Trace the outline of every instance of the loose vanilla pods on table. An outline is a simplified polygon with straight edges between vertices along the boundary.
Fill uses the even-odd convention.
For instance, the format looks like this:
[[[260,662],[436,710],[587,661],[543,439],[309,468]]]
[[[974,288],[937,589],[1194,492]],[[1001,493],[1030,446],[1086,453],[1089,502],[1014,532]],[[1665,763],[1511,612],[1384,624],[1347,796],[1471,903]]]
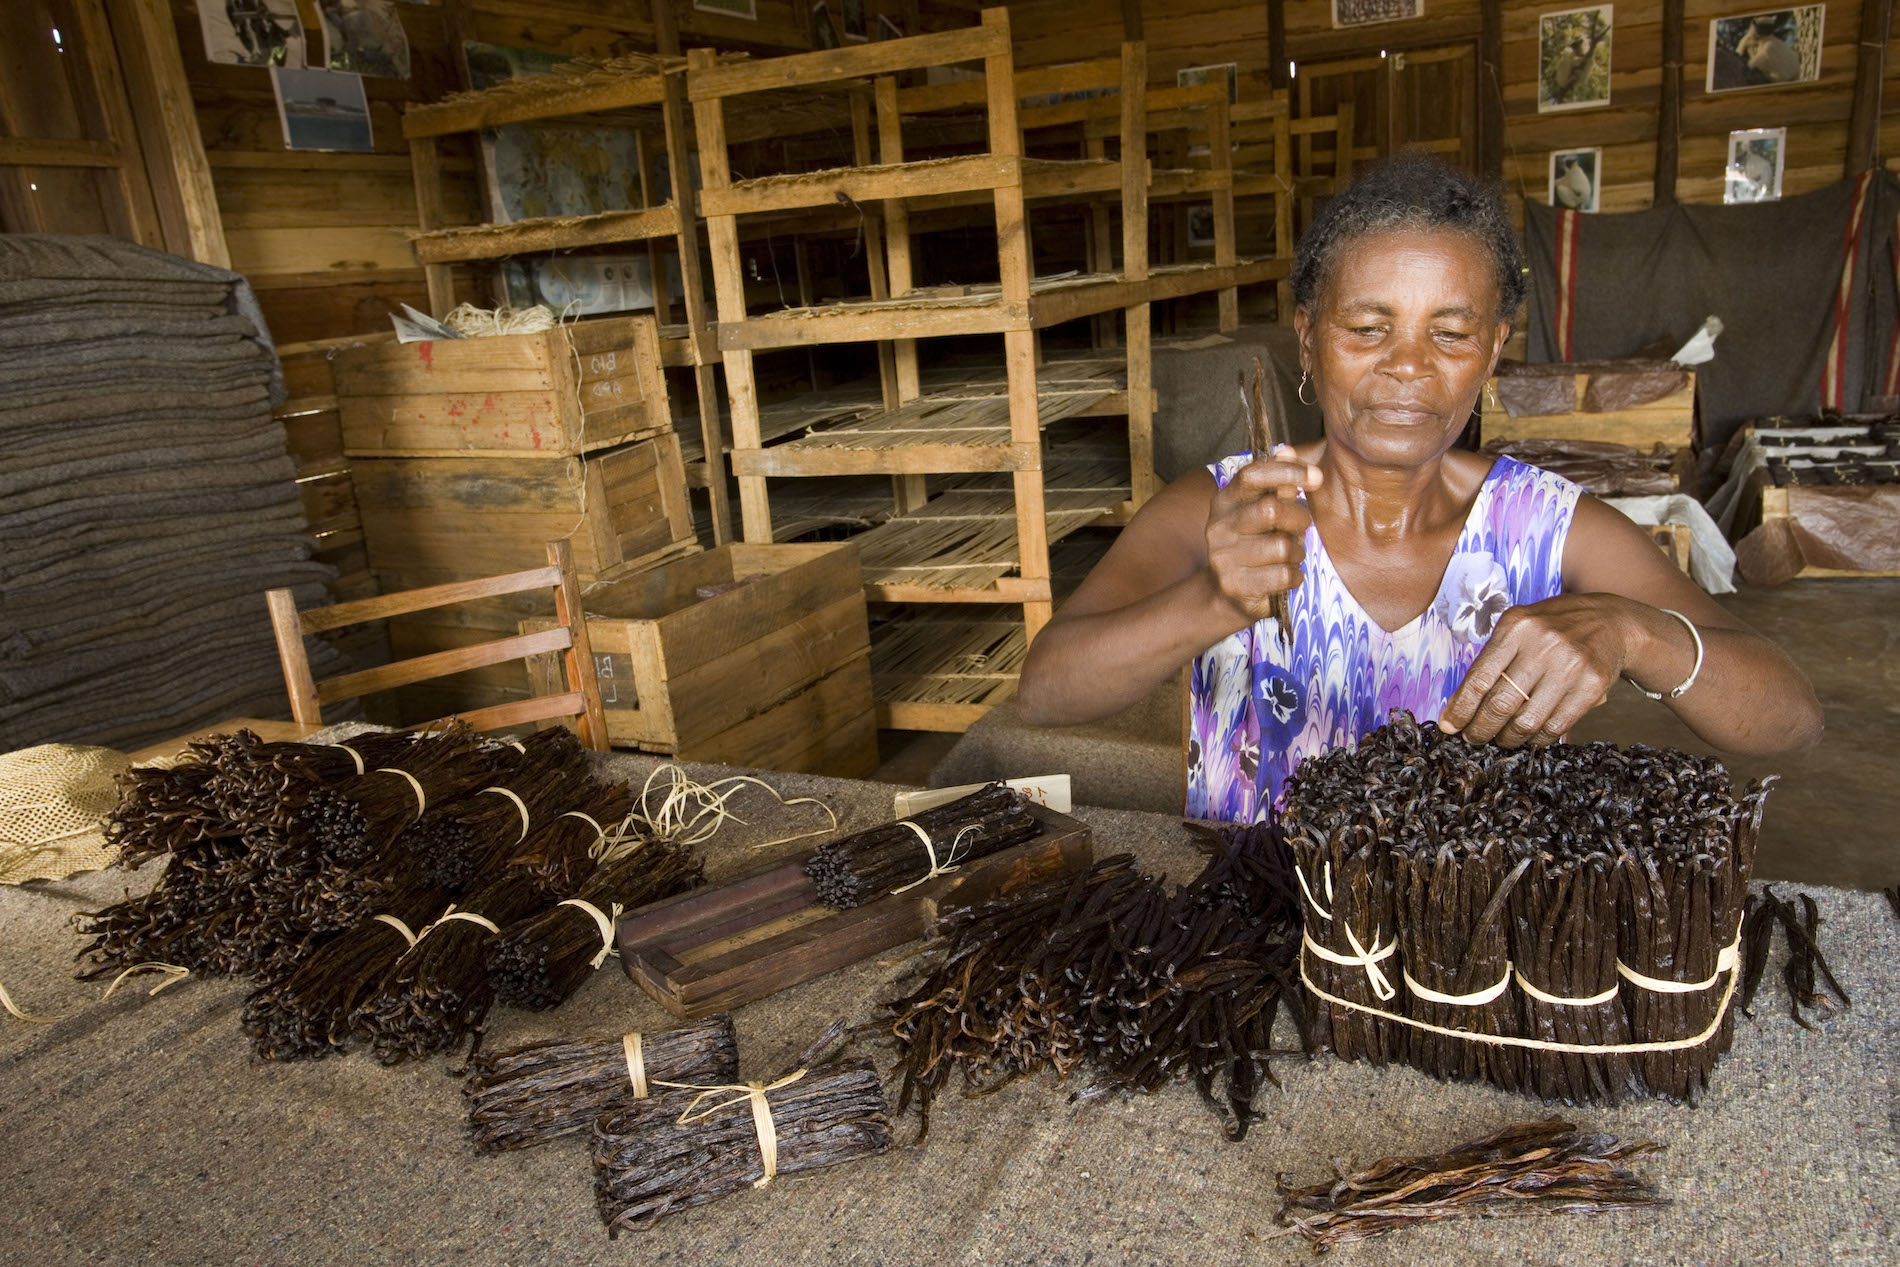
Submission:
[[[887,1108],[876,1070],[869,1058],[839,1060],[762,1084],[776,1148],[775,1175],[768,1175],[751,1095],[743,1085],[710,1091],[672,1090],[602,1114],[592,1132],[596,1203],[611,1238],[623,1230],[645,1228],[665,1216],[791,1174],[850,1161],[887,1151],[891,1141]]]
[[[1768,785],[1755,783],[1739,798],[1717,760],[1666,750],[1598,744],[1506,749],[1474,744],[1398,713],[1359,743],[1303,761],[1287,786],[1281,820],[1304,891],[1303,978],[1324,997],[1332,1047],[1343,1058],[1404,1062],[1441,1077],[1479,1080],[1573,1103],[1651,1094],[1695,1103],[1732,1036],[1744,905]]]
[[[640,1097],[633,1081],[636,1061],[642,1079],[704,1085],[732,1083],[738,1076],[737,1044],[729,1015],[720,1014],[670,1030],[631,1035],[618,1035],[542,1041],[499,1053],[479,1053],[471,1059],[464,1087],[470,1134],[477,1152],[502,1152],[533,1147],[561,1137],[585,1132],[603,1112],[634,1103]]]
[[[1538,1213],[1600,1213],[1669,1204],[1656,1189],[1626,1166],[1628,1160],[1660,1149],[1653,1143],[1627,1143],[1605,1134],[1583,1134],[1571,1123],[1554,1118],[1515,1123],[1487,1136],[1436,1154],[1385,1157],[1363,1170],[1304,1188],[1293,1188],[1282,1175],[1280,1219],[1311,1242],[1316,1253],[1409,1226],[1463,1216],[1499,1217]]]
[[[819,846],[804,865],[821,903],[837,909],[851,909],[932,874],[989,855],[1041,833],[1042,823],[1030,812],[1027,797],[1001,783],[993,783],[968,796],[910,817],[842,837]]]
[[[1769,885],[1749,894],[1743,926],[1743,979],[1737,1005],[1751,1017],[1754,997],[1771,951],[1774,928],[1783,928],[1789,951],[1784,970],[1791,1017],[1804,1028],[1814,1030],[1803,1009],[1831,1016],[1836,1009],[1851,1007],[1851,999],[1837,981],[1818,945],[1819,908],[1808,893],[1796,893],[1793,900],[1783,900]],[[1817,988],[1817,975],[1834,997],[1832,1001]]]

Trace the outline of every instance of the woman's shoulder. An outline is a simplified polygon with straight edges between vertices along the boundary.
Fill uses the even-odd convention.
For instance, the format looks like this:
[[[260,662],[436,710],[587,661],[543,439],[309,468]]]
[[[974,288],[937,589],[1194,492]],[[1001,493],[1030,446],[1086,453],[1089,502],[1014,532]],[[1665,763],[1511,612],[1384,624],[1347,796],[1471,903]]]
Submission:
[[[1520,519],[1527,516],[1535,518],[1556,517],[1567,523],[1584,491],[1581,486],[1560,475],[1540,467],[1522,462],[1508,455],[1466,453],[1461,456],[1484,470],[1483,480],[1489,495],[1493,515],[1506,513]]]

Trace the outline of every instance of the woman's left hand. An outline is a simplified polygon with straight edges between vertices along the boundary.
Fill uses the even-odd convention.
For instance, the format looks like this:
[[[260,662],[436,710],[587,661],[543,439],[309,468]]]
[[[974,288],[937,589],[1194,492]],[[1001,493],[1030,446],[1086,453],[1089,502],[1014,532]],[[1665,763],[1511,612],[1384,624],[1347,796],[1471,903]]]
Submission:
[[[1625,668],[1636,625],[1628,598],[1599,594],[1564,594],[1533,604],[1509,608],[1499,618],[1492,636],[1439,718],[1440,728],[1459,732],[1471,742],[1494,742],[1505,747],[1551,744],[1566,734],[1584,715],[1607,699],[1607,692]]]

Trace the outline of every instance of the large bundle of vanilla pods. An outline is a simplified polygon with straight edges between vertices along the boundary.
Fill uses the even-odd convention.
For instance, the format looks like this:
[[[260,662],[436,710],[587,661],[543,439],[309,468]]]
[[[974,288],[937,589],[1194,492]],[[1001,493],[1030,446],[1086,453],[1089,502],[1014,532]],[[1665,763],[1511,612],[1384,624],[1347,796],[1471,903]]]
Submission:
[[[1298,870],[1304,913],[1303,979],[1327,1009],[1330,1043],[1342,1058],[1409,1064],[1438,1076],[1478,1080],[1574,1103],[1652,1094],[1695,1103],[1732,1036],[1740,929],[1767,786],[1754,783],[1739,797],[1719,761],[1675,751],[1596,744],[1513,749],[1471,744],[1399,712],[1359,744],[1304,761],[1289,784],[1280,822]]]
[[[1236,1141],[1259,1116],[1254,1101],[1273,1076],[1267,1064],[1276,1016],[1286,1007],[1309,1053],[1317,1042],[1298,980],[1298,894],[1287,853],[1273,827],[1264,825],[1207,834],[1212,855],[1199,876],[1178,890],[1141,872],[1126,855],[1102,859],[1086,872],[952,915],[942,926],[940,948],[912,993],[889,1004],[903,1073],[898,1112],[915,1106],[926,1131],[931,1104],[958,1072],[966,1088],[981,1093],[1046,1067],[1062,1077],[1081,1069],[1099,1090],[1154,1091],[1174,1079],[1190,1079]]]

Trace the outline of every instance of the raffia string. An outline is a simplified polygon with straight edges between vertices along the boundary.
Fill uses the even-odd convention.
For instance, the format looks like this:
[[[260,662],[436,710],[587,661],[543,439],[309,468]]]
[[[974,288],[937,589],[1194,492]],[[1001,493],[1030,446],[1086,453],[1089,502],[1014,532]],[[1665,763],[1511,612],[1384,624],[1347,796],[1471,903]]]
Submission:
[[[415,816],[419,818],[426,809],[427,799],[424,790],[416,777],[407,771],[398,767],[380,767],[374,772],[383,772],[392,773],[400,776],[409,783],[415,794],[418,805]]]
[[[711,1085],[673,1083],[655,1080],[651,1085],[699,1092],[677,1119],[679,1125],[688,1125],[749,1100],[763,1160],[763,1175],[751,1186],[758,1188],[766,1187],[777,1174],[777,1133],[766,1094],[797,1082],[806,1075],[808,1069],[801,1069],[769,1084],[754,1082]],[[732,1092],[732,1097],[705,1108],[699,1108],[703,1100],[723,1092]]]
[[[1354,951],[1355,956],[1343,956],[1313,941],[1309,934],[1302,933],[1304,947],[1324,959],[1342,966],[1363,968],[1373,992],[1382,1000],[1389,1000],[1395,997],[1396,991],[1378,964],[1395,953],[1397,949],[1397,939],[1380,946],[1376,932],[1373,938],[1374,949],[1368,952],[1347,925],[1343,930]]]
[[[529,810],[522,798],[512,790],[495,784],[479,790],[484,793],[496,793],[504,796],[513,802],[518,811],[521,822],[521,830],[516,843],[526,838],[531,826],[531,818]]]
[[[408,939],[408,949],[412,950],[427,935],[442,924],[452,921],[461,921],[474,923],[492,933],[499,933],[500,929],[494,922],[478,913],[459,911],[451,904],[440,917],[425,926],[418,932],[412,932],[403,921],[393,915],[381,914],[373,917],[375,921],[384,923],[395,929]]]
[[[963,847],[968,839],[978,834],[979,828],[973,824],[962,829],[954,839],[942,864],[937,858],[933,842],[927,830],[910,819],[897,820],[897,825],[906,827],[918,835],[928,856],[930,867],[926,874],[917,880],[890,891],[892,895],[900,894],[940,876],[958,870]]]
[[[117,974],[101,996],[101,1000],[109,998],[130,975],[147,970],[160,970],[167,974],[167,978],[148,991],[148,997],[153,996],[190,975],[190,969],[184,966],[157,961],[148,961],[129,966]],[[53,1024],[70,1018],[74,1013],[51,1016],[28,1013],[16,1004],[4,986],[0,983],[0,1008],[20,1021],[32,1024]]]
[[[349,753],[353,760],[356,774],[360,775],[365,772],[365,764],[361,754],[354,749],[345,744],[339,743],[325,745],[337,748]]]
[[[558,323],[552,310],[540,304],[521,309],[504,306],[494,309],[484,309],[465,302],[450,311],[443,319],[443,324],[465,337],[487,337],[539,333],[555,328]]]
[[[654,768],[643,786],[637,807],[628,820],[640,822],[652,836],[668,843],[699,844],[713,837],[727,822],[746,823],[727,807],[727,802],[747,785],[756,786],[771,794],[783,808],[808,803],[819,806],[827,814],[828,827],[771,840],[751,847],[761,849],[819,835],[838,829],[837,816],[830,806],[815,797],[786,797],[762,780],[748,776],[735,776],[705,784],[695,781],[679,765],[670,763]],[[657,790],[654,784],[663,777],[667,782]],[[657,808],[651,799],[657,793],[661,798]]]
[[[46,1016],[27,1012],[16,1005],[3,985],[0,985],[0,1007],[19,1020],[32,1024],[52,1024],[65,1019],[69,1014],[58,1016]]]
[[[396,916],[385,913],[374,915],[373,920],[387,925],[396,930],[406,940],[408,947],[413,947],[418,939],[418,935],[412,931],[404,921]]]
[[[631,1032],[623,1035],[623,1046],[630,1080],[636,1100],[649,1098],[650,1092],[644,1066],[643,1041],[641,1032]]]
[[[611,914],[604,912],[592,903],[580,898],[562,900],[556,905],[577,907],[593,918],[603,938],[603,947],[590,962],[590,967],[597,969],[608,955],[619,955],[614,938],[614,925],[625,908],[620,902],[611,903]]]

